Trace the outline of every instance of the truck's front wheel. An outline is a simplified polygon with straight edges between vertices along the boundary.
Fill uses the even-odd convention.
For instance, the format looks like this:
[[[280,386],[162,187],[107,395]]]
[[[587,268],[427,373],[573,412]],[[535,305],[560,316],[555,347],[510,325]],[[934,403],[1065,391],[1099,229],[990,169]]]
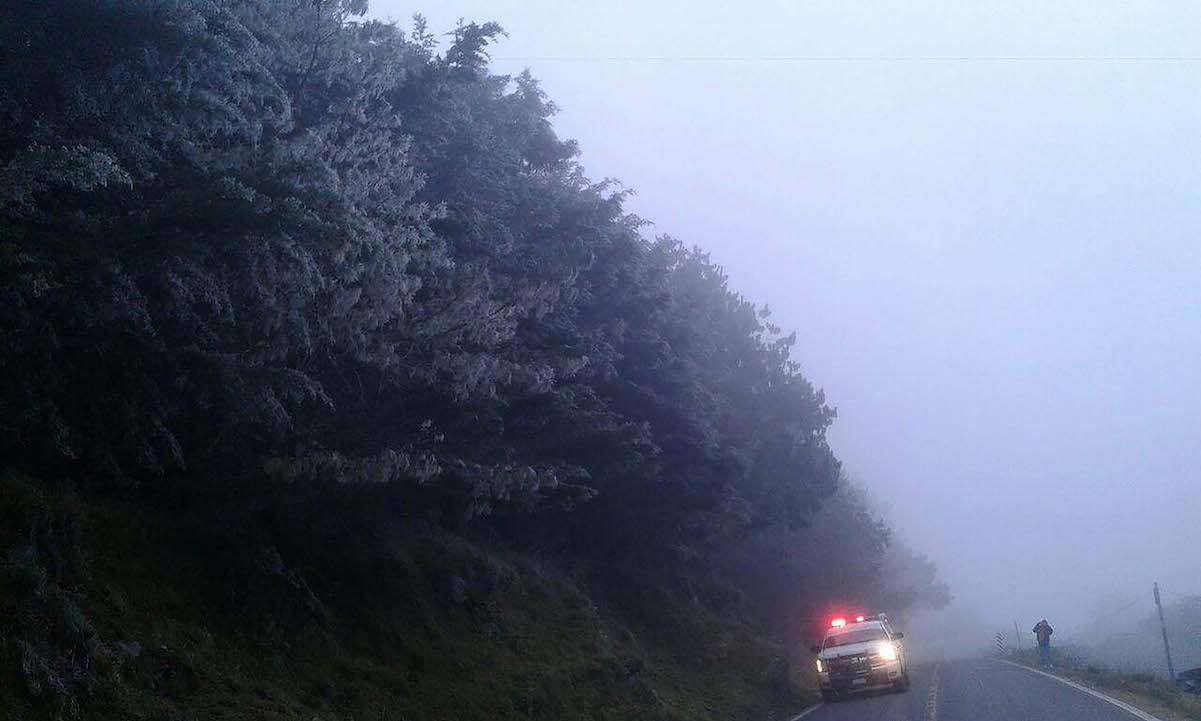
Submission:
[[[837,692],[828,690],[821,690],[821,695],[824,703],[833,703],[837,702],[840,698]]]

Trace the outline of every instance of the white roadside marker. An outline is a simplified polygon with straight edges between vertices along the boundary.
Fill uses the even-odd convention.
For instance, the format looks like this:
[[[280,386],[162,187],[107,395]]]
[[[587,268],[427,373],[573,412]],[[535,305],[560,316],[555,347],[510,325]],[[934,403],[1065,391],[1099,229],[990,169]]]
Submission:
[[[1120,700],[1062,677],[1007,660],[1001,659],[994,660],[1055,680],[1117,707],[1144,721],[1163,721],[1158,718]]]

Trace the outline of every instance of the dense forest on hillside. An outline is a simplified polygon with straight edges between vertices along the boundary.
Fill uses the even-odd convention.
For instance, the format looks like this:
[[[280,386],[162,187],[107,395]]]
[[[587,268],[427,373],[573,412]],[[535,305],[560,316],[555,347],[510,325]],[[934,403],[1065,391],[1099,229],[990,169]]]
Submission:
[[[891,531],[844,477],[824,437],[836,414],[791,356],[797,338],[772,325],[769,313],[731,290],[720,267],[674,238],[647,238],[643,221],[622,210],[625,190],[586,178],[574,145],[553,132],[554,106],[532,77],[491,74],[486,50],[504,34],[495,24],[461,24],[445,42],[418,19],[411,30],[365,19],[364,0],[14,0],[0,8],[0,450],[6,469],[3,580],[4,698],[34,716],[102,704],[125,712],[153,697],[178,718],[222,716],[213,707],[199,713],[202,680],[175,689],[162,676],[206,678],[197,661],[171,656],[157,634],[204,646],[190,635],[138,620],[138,614],[193,614],[205,634],[252,639],[284,670],[312,634],[349,648],[346,630],[393,618],[394,649],[445,630],[502,648],[513,627],[505,589],[522,586],[512,608],[534,609],[528,585],[554,581],[599,631],[589,654],[618,658],[624,671],[579,682],[614,686],[578,717],[599,718],[625,702],[645,717],[694,718],[668,698],[674,664],[716,664],[704,649],[683,650],[647,613],[708,614],[713,629],[737,617],[759,642],[788,635],[783,653],[833,604],[852,603],[894,611],[947,601],[929,563],[891,542]],[[456,670],[402,654],[409,692],[389,688],[412,719],[451,717],[425,689]],[[343,717],[373,704],[369,687],[355,695],[295,693],[296,708]],[[153,605],[150,578],[201,584],[182,594],[195,609]],[[563,717],[550,690],[511,715]],[[137,575],[122,553],[149,563],[162,552],[165,577]],[[746,659],[759,679],[776,660]]]

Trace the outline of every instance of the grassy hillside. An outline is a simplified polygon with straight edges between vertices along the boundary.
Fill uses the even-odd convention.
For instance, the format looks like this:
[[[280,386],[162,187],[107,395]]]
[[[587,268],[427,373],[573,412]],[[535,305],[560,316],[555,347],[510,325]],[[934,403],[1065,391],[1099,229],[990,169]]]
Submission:
[[[255,588],[213,559],[221,557],[195,545],[195,532],[145,507],[90,501],[9,475],[0,482],[0,540],[6,553],[0,578],[0,703],[13,718],[164,719],[710,719],[770,719],[803,705],[806,696],[788,676],[785,649],[764,640],[736,592],[695,580],[688,583],[620,576],[617,571],[483,551],[471,541],[429,528],[396,541],[372,571],[378,585],[371,593],[325,587],[316,595],[301,576],[259,560],[274,610],[265,614],[239,594]]]

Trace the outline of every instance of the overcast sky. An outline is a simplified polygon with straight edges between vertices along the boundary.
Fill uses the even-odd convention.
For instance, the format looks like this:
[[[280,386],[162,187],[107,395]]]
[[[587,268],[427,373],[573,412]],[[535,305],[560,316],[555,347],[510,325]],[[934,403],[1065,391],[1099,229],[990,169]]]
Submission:
[[[561,110],[555,127],[581,144],[583,164],[592,178],[615,177],[637,192],[628,208],[655,223],[655,230],[703,247],[727,269],[734,288],[772,307],[781,326],[799,331],[797,358],[840,413],[830,439],[849,472],[883,498],[903,535],[937,562],[955,595],[997,624],[1048,618],[1065,632],[1143,595],[1149,605],[1153,579],[1174,593],[1201,592],[1201,243],[1201,2],[985,2],[709,1],[374,0],[373,15],[405,21],[419,11],[437,32],[452,29],[457,18],[500,21],[510,36],[493,50],[495,72],[533,71]]]

